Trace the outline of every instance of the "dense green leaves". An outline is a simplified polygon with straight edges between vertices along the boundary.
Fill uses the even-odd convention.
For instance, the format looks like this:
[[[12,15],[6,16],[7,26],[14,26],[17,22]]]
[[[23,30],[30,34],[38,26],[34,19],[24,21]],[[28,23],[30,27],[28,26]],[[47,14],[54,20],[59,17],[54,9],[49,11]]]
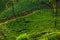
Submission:
[[[18,0],[18,2],[16,2],[16,0],[14,0],[14,3],[13,3],[14,4],[12,8],[12,1],[6,1],[6,0],[4,0],[3,2],[0,2],[3,3],[1,5],[3,4],[3,7],[1,8],[0,9],[5,9],[4,11],[2,10],[2,12],[0,13],[0,22],[4,20],[11,19],[13,16],[18,16],[18,15],[21,15],[23,13],[27,11],[29,11],[35,9],[49,8],[50,6],[47,0],[47,2],[43,0],[41,1],[40,0]],[[8,8],[6,9],[6,5]],[[5,8],[4,5],[5,5]],[[6,2],[5,1],[6,1]],[[5,3],[4,2],[5,2]]]
[[[50,1],[49,3],[49,0],[14,0],[15,1],[11,0],[0,0],[1,5],[0,3],[0,10],[1,8],[0,13],[0,22],[3,22],[1,23],[0,24],[0,40],[56,40],[54,39],[59,40],[60,35],[59,37],[57,37],[60,32],[60,18],[58,15],[57,22],[57,30],[55,27],[55,20],[53,12],[54,11],[50,8],[52,8],[51,5],[52,7],[54,3],[54,6],[56,1],[53,2],[53,1],[50,0]],[[58,9],[58,14],[59,16],[59,12],[60,12]],[[51,2],[53,3],[52,5]],[[28,13],[27,15],[25,14]],[[20,16],[23,15],[25,16]],[[11,18],[14,17],[16,18]],[[12,4],[13,2],[13,6]],[[7,9],[6,7],[7,5]]]
[[[18,18],[16,20],[12,20],[8,22],[8,23],[1,26],[1,27],[5,27],[8,28],[6,29],[7,30],[7,34],[5,30],[6,36],[8,36],[11,35],[10,38],[11,36],[16,36],[17,37],[17,36],[22,34],[24,35],[24,33],[27,33],[28,35],[31,33],[32,34],[34,33],[37,32],[37,33],[41,33],[42,31],[46,30],[45,28],[47,28],[48,31],[48,28],[52,28],[52,29],[54,28],[54,19],[51,14],[52,14],[52,11],[47,9],[46,10],[37,10],[36,12],[33,12],[33,13],[27,16],[24,17]],[[7,35],[9,33],[9,35]],[[48,26],[50,26],[48,27]],[[41,31],[41,30],[43,30]],[[10,33],[9,32],[10,31]],[[17,34],[17,33],[19,33]],[[3,29],[4,29],[4,28]],[[7,30],[8,29],[8,30]],[[33,39],[34,39],[34,38]]]

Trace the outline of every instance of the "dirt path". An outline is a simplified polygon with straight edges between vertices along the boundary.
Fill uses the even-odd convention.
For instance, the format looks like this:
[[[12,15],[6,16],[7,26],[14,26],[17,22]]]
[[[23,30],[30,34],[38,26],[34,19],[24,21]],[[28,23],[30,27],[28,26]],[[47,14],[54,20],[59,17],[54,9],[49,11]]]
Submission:
[[[34,10],[27,11],[16,16],[12,16],[11,18],[7,19],[4,20],[0,22],[0,25],[7,23],[12,20],[14,20],[19,17],[28,15],[29,14],[35,11],[36,11],[36,9],[32,9]]]

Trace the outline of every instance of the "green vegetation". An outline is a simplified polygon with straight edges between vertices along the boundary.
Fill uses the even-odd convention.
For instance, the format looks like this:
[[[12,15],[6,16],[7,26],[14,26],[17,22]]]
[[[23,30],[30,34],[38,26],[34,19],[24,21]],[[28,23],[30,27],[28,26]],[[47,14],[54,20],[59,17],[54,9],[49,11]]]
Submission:
[[[49,0],[40,0],[42,1],[38,0],[19,0],[9,1],[11,0],[7,1],[5,2],[7,3],[3,3],[6,1],[2,0],[4,1],[1,0],[0,2],[4,4],[0,4],[1,7],[0,10],[1,8],[0,13],[0,23],[1,21],[0,26],[0,40],[59,40],[60,36],[60,20],[59,15],[56,17],[58,17],[57,20],[57,27],[55,27],[55,18],[52,8],[51,9],[52,4],[49,3]],[[4,9],[2,9],[3,7],[3,5],[7,6],[5,5],[9,6],[6,8],[5,6]],[[59,14],[60,11],[58,9],[58,14]],[[11,5],[15,4],[14,5],[14,6]],[[6,4],[9,3],[8,5]],[[26,14],[27,12],[27,16]]]
[[[7,9],[3,10],[3,12],[0,13],[0,22],[4,20],[8,20],[8,19],[11,19],[14,16],[15,17],[19,15],[21,16],[22,13],[26,12],[31,10],[37,10],[37,9],[41,9],[43,5],[47,5],[47,3],[43,1],[42,1],[43,3],[41,3],[41,1],[38,0],[18,0],[18,2],[16,2],[16,0],[14,1],[14,6],[13,7],[14,7],[14,11],[12,7],[12,2],[11,1],[7,1],[7,3],[4,3],[5,5],[6,6],[7,3],[9,3],[10,5],[7,5],[8,8]],[[7,8],[3,6],[2,8]],[[9,7],[9,6],[11,6]],[[5,1],[4,1],[5,2]],[[42,4],[43,4],[43,5]],[[42,6],[41,5],[42,5]],[[14,13],[13,13],[14,12]]]

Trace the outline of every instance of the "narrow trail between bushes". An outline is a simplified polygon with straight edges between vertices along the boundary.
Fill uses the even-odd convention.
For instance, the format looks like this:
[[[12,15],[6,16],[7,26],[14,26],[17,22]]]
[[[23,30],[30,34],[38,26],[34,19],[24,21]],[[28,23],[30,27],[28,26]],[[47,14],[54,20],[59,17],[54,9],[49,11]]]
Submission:
[[[12,16],[11,18],[7,19],[4,20],[0,22],[0,25],[7,23],[10,21],[14,20],[19,17],[26,16],[35,11],[37,10],[35,9],[33,9],[29,11],[25,11],[25,12],[20,14],[16,16]]]

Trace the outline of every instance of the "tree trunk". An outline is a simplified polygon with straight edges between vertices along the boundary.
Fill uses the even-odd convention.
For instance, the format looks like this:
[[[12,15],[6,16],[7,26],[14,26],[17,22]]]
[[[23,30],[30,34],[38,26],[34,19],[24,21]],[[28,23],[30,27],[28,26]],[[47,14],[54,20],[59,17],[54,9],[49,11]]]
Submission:
[[[14,0],[12,0],[12,10],[14,13]]]
[[[55,28],[57,28],[57,1],[55,0],[53,4],[53,9],[55,16],[54,15],[55,19]]]

